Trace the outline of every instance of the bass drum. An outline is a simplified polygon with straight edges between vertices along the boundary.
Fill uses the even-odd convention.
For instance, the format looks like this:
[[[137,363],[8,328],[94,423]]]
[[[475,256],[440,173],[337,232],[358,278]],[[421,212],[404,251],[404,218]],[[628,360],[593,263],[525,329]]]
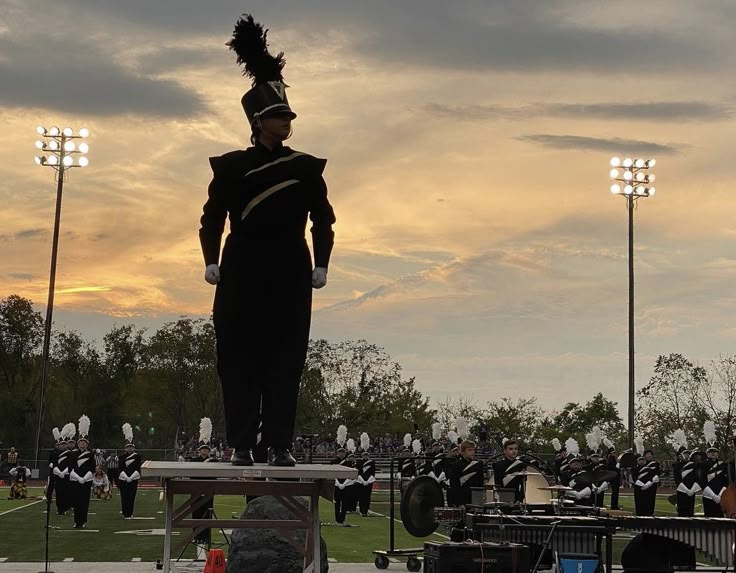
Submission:
[[[539,489],[548,487],[550,485],[546,477],[540,473],[529,471],[527,476],[526,485],[526,501],[527,505],[540,506],[551,506],[553,499],[553,491]]]

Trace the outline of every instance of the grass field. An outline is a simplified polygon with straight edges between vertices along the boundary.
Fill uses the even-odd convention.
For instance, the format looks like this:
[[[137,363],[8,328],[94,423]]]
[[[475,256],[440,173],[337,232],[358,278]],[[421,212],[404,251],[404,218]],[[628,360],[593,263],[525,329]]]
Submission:
[[[162,557],[163,543],[163,502],[159,500],[161,489],[139,489],[133,520],[124,520],[120,514],[120,500],[117,494],[109,501],[92,500],[87,530],[74,530],[72,515],[57,516],[52,505],[50,536],[50,559],[57,562],[71,557],[76,561],[130,561],[136,558],[146,561],[154,561]],[[322,499],[320,509],[324,525],[322,533],[328,548],[329,557],[339,562],[373,562],[373,549],[387,549],[389,544],[388,491],[375,491],[371,510],[377,514],[367,519],[353,513],[348,515],[347,522],[360,527],[340,528],[331,526],[334,517],[333,504]],[[41,488],[29,488],[30,499],[19,501],[7,500],[7,488],[0,488],[0,559],[5,558],[9,561],[44,561],[44,548],[45,502],[40,500]],[[238,517],[243,510],[243,499],[238,496],[218,496],[215,500],[215,512],[220,518]],[[424,540],[410,536],[399,521],[396,525],[396,548],[423,547]],[[657,515],[676,515],[675,511],[663,495],[657,499]],[[623,496],[621,500],[624,509],[632,509],[633,497]],[[442,541],[444,531],[440,529],[426,540]],[[615,540],[615,556],[619,554],[626,541]],[[213,543],[224,543],[221,533],[217,530],[213,535]],[[194,557],[194,549],[190,546],[183,557]]]

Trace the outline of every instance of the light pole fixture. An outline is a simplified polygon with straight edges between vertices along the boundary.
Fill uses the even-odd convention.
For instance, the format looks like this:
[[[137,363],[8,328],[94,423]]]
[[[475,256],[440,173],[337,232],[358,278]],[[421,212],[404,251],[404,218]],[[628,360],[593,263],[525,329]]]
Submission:
[[[638,159],[613,157],[610,162],[611,169],[610,176],[614,182],[610,189],[613,194],[625,196],[628,213],[628,256],[629,278],[629,311],[628,316],[629,338],[628,439],[630,449],[634,447],[635,382],[634,325],[634,254],[633,213],[636,202],[640,199],[653,196],[656,188],[651,185],[655,180],[655,175],[649,171],[656,165],[656,159]]]
[[[89,130],[83,127],[75,134],[71,128],[60,129],[54,126],[47,129],[40,126],[36,130],[40,138],[35,145],[41,154],[34,158],[37,165],[44,167],[51,167],[55,172],[55,179],[57,183],[57,190],[48,297],[43,346],[41,383],[40,390],[39,410],[34,453],[34,467],[38,468],[41,434],[45,409],[45,402],[48,379],[50,341],[53,311],[59,232],[63,185],[67,171],[72,168],[88,166],[87,152],[90,146],[84,141],[89,135]]]

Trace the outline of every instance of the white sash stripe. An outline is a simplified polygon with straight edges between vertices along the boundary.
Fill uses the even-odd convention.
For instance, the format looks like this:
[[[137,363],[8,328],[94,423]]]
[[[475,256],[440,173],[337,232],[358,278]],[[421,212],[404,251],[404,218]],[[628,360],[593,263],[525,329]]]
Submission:
[[[273,194],[282,189],[289,186],[300,182],[299,180],[294,179],[288,180],[273,186],[259,194],[247,204],[241,216],[241,221],[245,219],[255,206]]]
[[[288,156],[282,157],[273,161],[260,166],[249,171],[243,176],[244,178],[248,176],[253,173],[260,171],[269,167],[273,165],[288,161],[297,157],[302,156],[306,154],[302,152],[295,152]]]

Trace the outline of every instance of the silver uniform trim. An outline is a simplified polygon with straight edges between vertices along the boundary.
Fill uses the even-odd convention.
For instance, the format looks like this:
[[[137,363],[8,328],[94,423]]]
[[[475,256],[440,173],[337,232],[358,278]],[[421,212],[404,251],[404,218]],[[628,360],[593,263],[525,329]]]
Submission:
[[[269,167],[273,165],[281,163],[302,156],[307,155],[302,152],[295,152],[288,156],[282,157],[273,161],[260,166],[249,171],[244,174],[244,178],[248,176],[253,173],[260,171]]]
[[[245,207],[241,216],[241,221],[245,219],[250,212],[261,202],[273,194],[284,188],[300,182],[299,180],[291,179],[278,184],[271,187],[262,192],[250,201]]]

